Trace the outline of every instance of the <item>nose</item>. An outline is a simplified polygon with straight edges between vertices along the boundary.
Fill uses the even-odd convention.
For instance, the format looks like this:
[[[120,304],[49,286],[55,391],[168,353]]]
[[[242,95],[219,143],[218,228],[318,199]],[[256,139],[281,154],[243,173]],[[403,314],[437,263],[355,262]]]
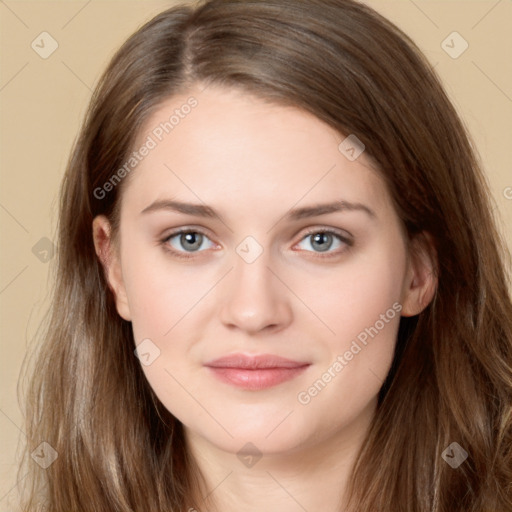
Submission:
[[[269,263],[264,253],[255,261],[249,264],[240,258],[235,263],[234,269],[223,291],[220,318],[223,324],[231,330],[240,330],[250,334],[256,334],[264,331],[275,332],[285,328],[292,322],[292,312],[289,293],[285,287],[269,268]]]

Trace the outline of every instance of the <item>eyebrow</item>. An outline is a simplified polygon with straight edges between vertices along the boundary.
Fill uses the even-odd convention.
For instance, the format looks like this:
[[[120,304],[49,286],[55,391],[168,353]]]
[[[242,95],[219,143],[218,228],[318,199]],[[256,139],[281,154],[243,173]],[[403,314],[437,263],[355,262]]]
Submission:
[[[372,218],[376,218],[375,212],[364,204],[345,201],[345,199],[333,202],[292,209],[282,217],[292,221],[300,220],[306,218],[314,217],[331,213],[347,211],[359,211],[365,213]],[[221,220],[220,216],[214,209],[209,206],[201,204],[186,203],[178,201],[164,199],[156,201],[141,211],[141,214],[145,214],[158,211],[167,210],[199,217],[207,217]]]

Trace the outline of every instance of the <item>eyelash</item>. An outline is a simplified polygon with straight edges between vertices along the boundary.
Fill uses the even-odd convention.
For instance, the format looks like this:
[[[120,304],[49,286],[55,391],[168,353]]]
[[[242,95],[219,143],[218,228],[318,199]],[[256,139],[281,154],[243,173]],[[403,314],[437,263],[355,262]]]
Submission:
[[[321,252],[307,251],[316,254],[315,258],[324,259],[333,258],[351,250],[354,244],[354,241],[348,237],[341,234],[337,231],[327,228],[318,228],[316,229],[312,229],[305,233],[298,243],[300,243],[308,237],[317,234],[325,234],[332,235],[347,246],[346,247],[335,252],[327,252],[324,256]],[[160,242],[164,249],[164,250],[181,259],[188,260],[194,258],[194,252],[190,253],[186,256],[186,252],[177,251],[169,247],[168,242],[173,238],[182,234],[190,234],[188,233],[200,234],[209,239],[208,235],[200,229],[196,229],[182,228],[167,235]],[[205,252],[203,251],[196,251],[196,253]]]

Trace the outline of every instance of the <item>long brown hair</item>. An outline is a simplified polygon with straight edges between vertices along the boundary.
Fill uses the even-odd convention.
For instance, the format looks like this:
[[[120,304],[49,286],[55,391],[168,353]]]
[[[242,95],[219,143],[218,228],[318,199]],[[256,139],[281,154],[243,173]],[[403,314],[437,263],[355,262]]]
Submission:
[[[512,512],[512,316],[508,254],[495,226],[488,187],[471,141],[431,66],[406,34],[371,9],[352,0],[211,0],[169,9],[145,24],[118,50],[96,88],[82,128],[74,146],[62,184],[52,306],[42,327],[37,357],[26,394],[26,465],[18,475],[27,473],[24,511],[137,511],[154,512],[202,509],[191,497],[200,477],[184,445],[182,426],[159,401],[148,384],[135,355],[131,325],[119,316],[93,244],[91,223],[98,214],[108,215],[116,233],[124,180],[102,197],[96,192],[124,165],[143,123],[162,101],[196,83],[236,87],[269,101],[307,110],[342,134],[354,134],[363,142],[385,180],[409,239],[428,233],[437,255],[438,288],[432,303],[418,316],[401,319],[393,366],[379,394],[378,410],[351,476],[351,512]],[[55,450],[58,458],[44,470],[29,456],[43,440]],[[456,470],[442,459],[443,451],[456,441],[469,456]]]

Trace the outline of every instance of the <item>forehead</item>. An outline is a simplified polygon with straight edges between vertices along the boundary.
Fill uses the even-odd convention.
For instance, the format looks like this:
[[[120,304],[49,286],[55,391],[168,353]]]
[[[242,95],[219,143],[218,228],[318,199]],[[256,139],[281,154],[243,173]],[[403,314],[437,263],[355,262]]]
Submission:
[[[340,149],[340,144],[346,137],[311,114],[300,109],[268,102],[238,90],[210,86],[202,91],[198,88],[167,99],[152,113],[138,134],[134,149],[150,148],[138,162],[130,177],[123,201],[140,210],[152,201],[169,197],[198,200],[214,205],[219,203],[251,209],[272,207],[276,212],[290,207],[303,199],[312,202],[342,199],[350,201],[364,201],[383,206],[388,200],[383,180],[372,164],[371,159],[364,153],[352,162]]]

